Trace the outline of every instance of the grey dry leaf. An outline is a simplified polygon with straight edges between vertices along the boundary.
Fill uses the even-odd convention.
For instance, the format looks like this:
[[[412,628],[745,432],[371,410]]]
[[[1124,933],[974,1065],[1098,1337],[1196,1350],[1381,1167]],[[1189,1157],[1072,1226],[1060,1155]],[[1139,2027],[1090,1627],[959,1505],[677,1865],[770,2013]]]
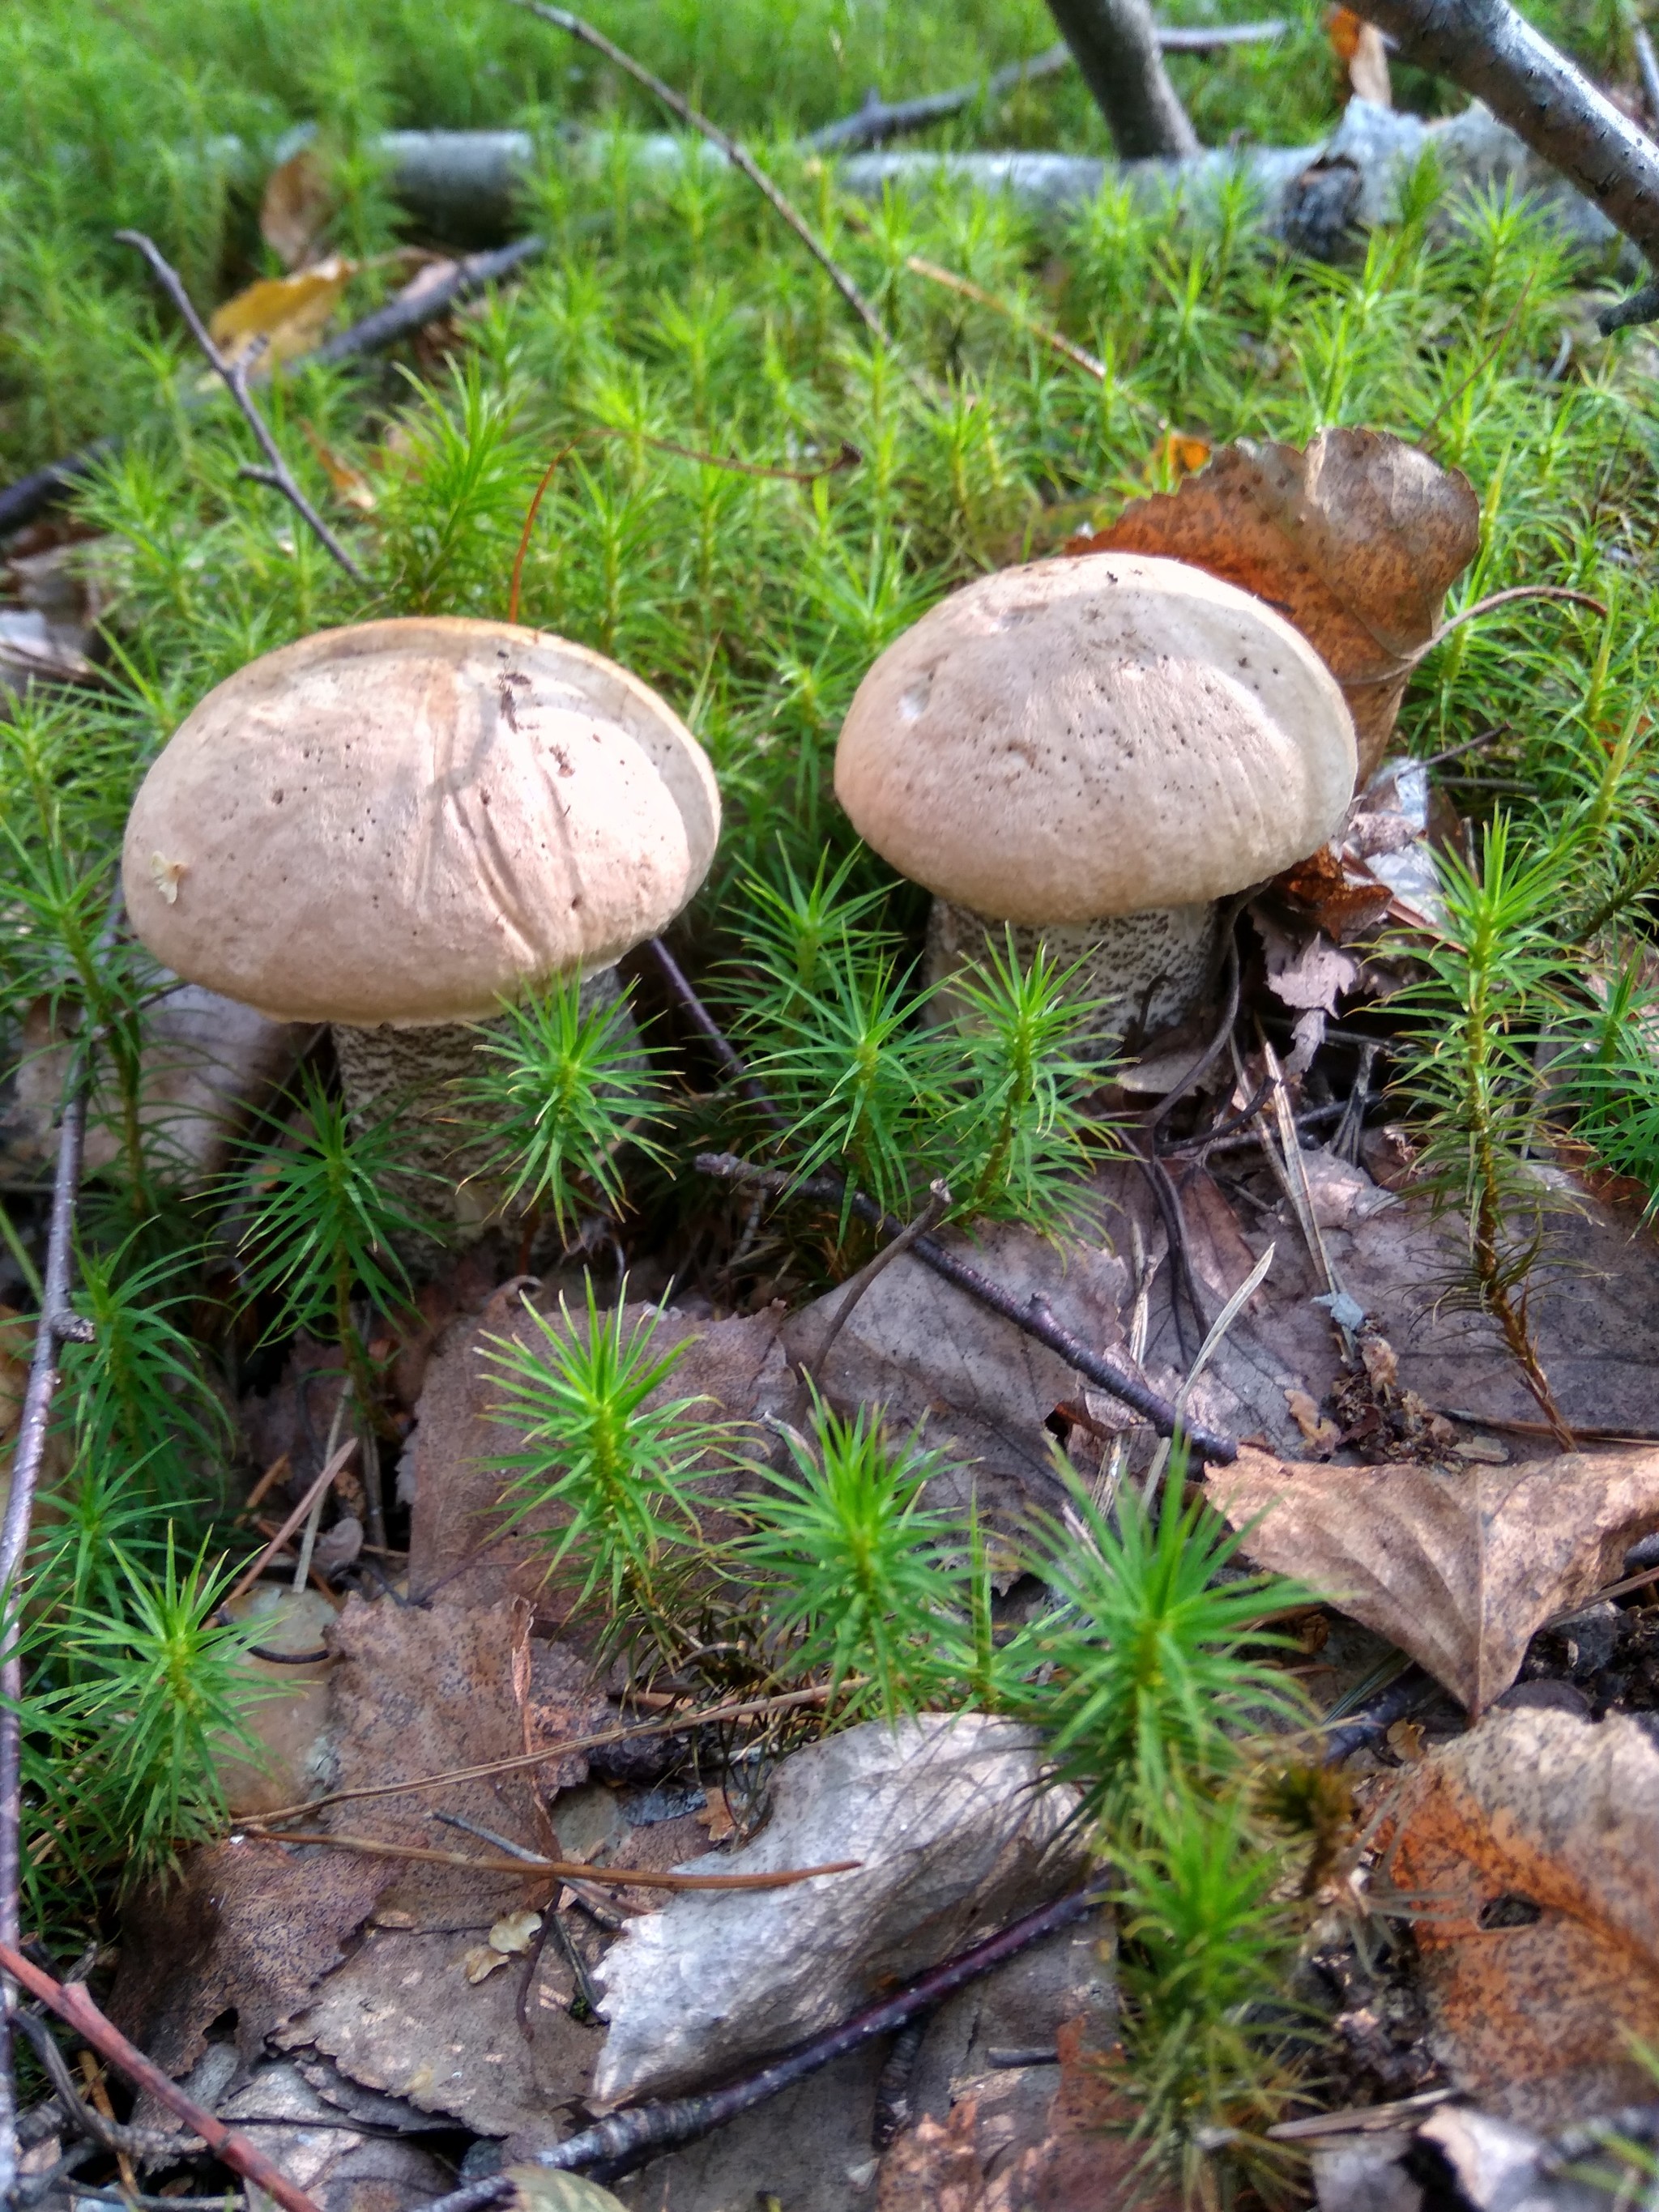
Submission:
[[[1598,1724],[1557,1710],[1501,1711],[1414,1765],[1403,1782],[1384,1834],[1383,1877],[1412,1909],[1436,2052],[1457,2084],[1504,2118],[1542,2131],[1654,2094],[1652,2079],[1632,2051],[1632,2039],[1659,2040],[1659,1748],[1638,1719],[1614,1716]]]
[[[1221,449],[1173,495],[1157,495],[1133,501],[1106,532],[1067,544],[1072,554],[1122,550],[1189,562],[1270,602],[1306,635],[1336,677],[1349,703],[1358,743],[1361,787],[1381,763],[1410,671],[1401,663],[1434,635],[1445,593],[1479,550],[1480,503],[1467,476],[1440,466],[1421,450],[1385,433],[1334,428],[1320,433],[1305,448],[1242,440]]]
[[[1256,1565],[1291,1575],[1407,1652],[1479,1716],[1515,1681],[1530,1637],[1552,1616],[1585,1601],[1618,1574],[1626,1550],[1659,1523],[1659,1449],[1561,1456],[1513,1468],[1476,1463],[1454,1474],[1413,1462],[1376,1468],[1288,1463],[1245,1447],[1235,1465],[1211,1477],[1212,1493]]]

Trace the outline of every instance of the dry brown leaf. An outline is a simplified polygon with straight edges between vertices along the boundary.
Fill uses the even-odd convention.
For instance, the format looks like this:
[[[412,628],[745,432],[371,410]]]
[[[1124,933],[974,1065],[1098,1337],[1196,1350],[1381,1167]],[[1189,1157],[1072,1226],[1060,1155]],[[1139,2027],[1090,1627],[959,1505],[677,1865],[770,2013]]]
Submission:
[[[318,343],[356,265],[337,255],[290,276],[259,280],[216,309],[210,324],[210,335],[229,362],[273,366],[310,351]]]
[[[1543,2132],[1653,2094],[1652,2078],[1632,2056],[1630,2038],[1659,2042],[1659,1749],[1638,1720],[1613,1717],[1597,1725],[1556,1709],[1495,1712],[1468,1735],[1431,1753],[1404,1781],[1392,1821],[1385,1873],[1421,1909],[1414,1924],[1438,2053],[1457,2084],[1504,2117]]]
[[[1409,1653],[1478,1715],[1515,1681],[1531,1636],[1549,1617],[1587,1601],[1617,1576],[1629,1545],[1659,1524],[1659,1449],[1566,1455],[1512,1468],[1475,1464],[1455,1474],[1410,1462],[1382,1468],[1285,1462],[1245,1447],[1236,1464],[1212,1476],[1211,1488],[1231,1527],[1249,1529],[1243,1548],[1258,1565],[1292,1576]]]
[[[325,166],[314,150],[307,146],[274,169],[268,179],[262,198],[259,219],[260,234],[290,272],[308,264],[327,221],[331,208],[331,195]]]
[[[1207,468],[1171,493],[1133,501],[1108,531],[1067,544],[1067,552],[1128,551],[1182,559],[1242,586],[1278,608],[1304,633],[1336,675],[1355,719],[1362,786],[1382,760],[1409,672],[1401,663],[1434,634],[1445,592],[1479,550],[1480,503],[1462,471],[1443,469],[1421,450],[1382,432],[1335,428],[1320,433],[1305,449],[1242,440],[1217,452]]]
[[[191,1850],[167,1888],[143,1893],[125,1913],[119,1966],[109,2007],[112,2018],[140,2048],[175,2076],[185,2073],[206,2049],[206,2030],[222,2014],[234,2013],[237,2049],[248,2066],[262,2054],[265,2038],[306,2002],[316,1982],[340,1962],[350,1937],[368,1917],[389,1872],[387,1863],[340,1852],[298,1850],[258,1838],[243,1838]]]

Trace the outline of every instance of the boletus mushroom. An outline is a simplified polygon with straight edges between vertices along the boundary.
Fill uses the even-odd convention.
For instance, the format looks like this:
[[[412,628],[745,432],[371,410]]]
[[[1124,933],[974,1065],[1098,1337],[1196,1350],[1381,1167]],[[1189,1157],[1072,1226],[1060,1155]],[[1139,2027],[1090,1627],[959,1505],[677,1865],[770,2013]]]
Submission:
[[[933,891],[926,972],[935,984],[1013,931],[1023,957],[1040,941],[1061,964],[1084,961],[1079,992],[1102,1002],[1096,1035],[1103,1048],[1132,1031],[1143,1036],[1182,1019],[1201,999],[1217,960],[1219,902],[1308,856],[1337,830],[1352,795],[1357,752],[1351,716],[1335,680],[1304,636],[1264,602],[1189,565],[1163,558],[1104,554],[1018,566],[975,580],[932,610],[878,657],[859,688],[838,740],[834,786],[865,841],[904,875]]]
[[[671,922],[702,884],[715,850],[721,816],[717,786],[705,752],[666,702],[627,671],[581,646],[526,628],[463,618],[382,620],[314,635],[258,659],[217,687],[187,717],[149,771],[130,813],[122,860],[126,906],[141,940],[167,969],[278,1018],[331,1024],[347,1101],[356,1114],[408,1104],[410,1164],[442,1171],[459,1222],[488,1213],[489,1194],[468,1188],[439,1103],[477,1048],[477,1025],[520,994],[578,974],[596,1001],[617,995],[617,959]]]

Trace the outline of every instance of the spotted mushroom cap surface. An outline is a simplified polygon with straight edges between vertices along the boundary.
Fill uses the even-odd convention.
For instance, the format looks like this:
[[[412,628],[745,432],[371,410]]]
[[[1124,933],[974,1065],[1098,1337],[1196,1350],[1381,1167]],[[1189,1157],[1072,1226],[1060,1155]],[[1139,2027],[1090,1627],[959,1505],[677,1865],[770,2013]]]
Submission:
[[[879,656],[858,690],[837,744],[835,791],[862,837],[907,878],[988,918],[1027,925],[1064,923],[1213,900],[1275,874],[1317,849],[1340,825],[1352,793],[1358,761],[1352,719],[1334,676],[1302,635],[1264,602],[1184,562],[1109,553],[1042,562],[986,575],[940,603]]]
[[[548,634],[498,623],[443,617],[379,621],[315,635],[252,661],[204,698],[174,734],[145,777],[129,817],[122,864],[127,912],[148,950],[177,974],[280,1018],[408,1025],[479,1018],[526,987],[603,968],[672,921],[703,880],[718,843],[720,799],[708,757],[671,708],[642,682],[598,653]]]

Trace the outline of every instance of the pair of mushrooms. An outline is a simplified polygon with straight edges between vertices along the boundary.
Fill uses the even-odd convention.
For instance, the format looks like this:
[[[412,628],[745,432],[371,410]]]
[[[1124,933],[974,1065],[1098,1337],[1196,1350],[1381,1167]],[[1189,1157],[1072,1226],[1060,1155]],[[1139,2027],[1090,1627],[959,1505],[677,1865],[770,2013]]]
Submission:
[[[579,973],[593,993],[615,994],[615,962],[671,922],[704,880],[718,842],[720,800],[708,757],[668,705],[629,672],[581,647],[520,627],[439,617],[377,622],[313,636],[252,662],[202,701],[152,766],[132,807],[123,856],[127,908],[142,942],[174,973],[282,1019],[330,1022],[352,1110],[425,1092],[465,1062],[501,1000]],[[1039,938],[1066,962],[1084,956],[1104,1038],[1177,1020],[1202,994],[1216,948],[1217,902],[1305,857],[1338,828],[1357,772],[1353,729],[1336,682],[1302,635],[1264,603],[1184,563],[1104,553],[1037,563],[984,577],[939,605],[881,656],[860,685],[838,743],[835,788],[856,828],[893,866],[935,893],[927,968],[936,981],[1012,923],[1024,948]],[[452,1140],[411,1116],[410,1159],[434,1165]]]

